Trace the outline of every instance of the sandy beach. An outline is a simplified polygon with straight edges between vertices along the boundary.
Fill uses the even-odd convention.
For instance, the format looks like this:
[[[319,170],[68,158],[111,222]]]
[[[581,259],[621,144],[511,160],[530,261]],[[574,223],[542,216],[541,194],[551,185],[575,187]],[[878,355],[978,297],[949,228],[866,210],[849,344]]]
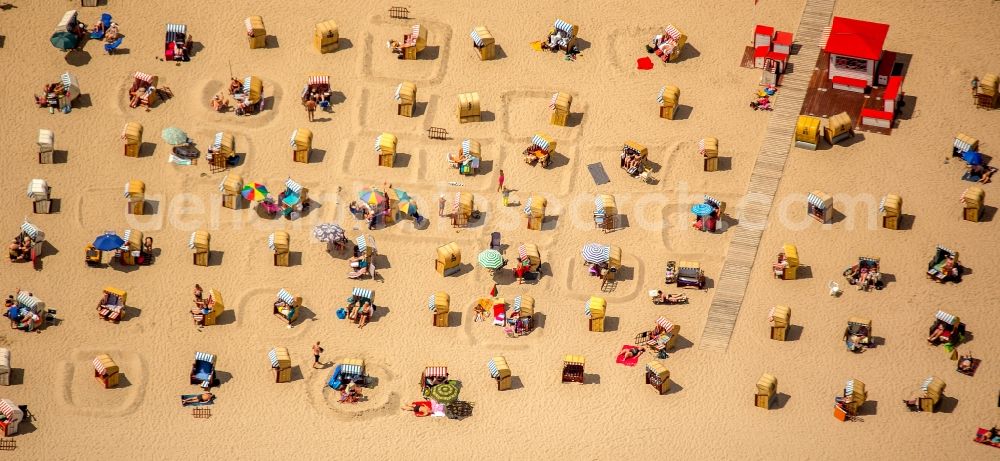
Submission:
[[[409,19],[390,19],[387,4],[301,1],[288,5],[257,1],[172,2],[169,8],[112,0],[106,6],[79,9],[79,20],[91,25],[108,11],[126,36],[117,54],[107,55],[96,39],[67,54],[48,43],[50,31],[74,2],[17,2],[0,12],[0,58],[6,70],[0,89],[0,166],[7,174],[0,191],[12,201],[0,210],[1,227],[13,238],[24,218],[45,231],[46,243],[39,267],[3,262],[0,281],[4,296],[26,289],[57,311],[58,322],[33,333],[5,329],[0,346],[12,350],[13,385],[0,388],[0,397],[28,406],[35,420],[22,423],[12,455],[20,459],[74,460],[111,456],[175,459],[209,455],[233,459],[287,457],[581,459],[669,456],[685,459],[829,459],[843,452],[889,460],[946,452],[967,459],[992,459],[995,449],[972,442],[977,428],[1000,424],[997,320],[990,315],[1000,296],[989,287],[998,280],[997,185],[984,184],[987,206],[983,222],[961,221],[962,161],[950,155],[956,132],[978,137],[984,156],[1000,145],[1000,111],[976,110],[968,93],[972,77],[1000,73],[1000,4],[986,0],[889,2],[838,0],[832,14],[890,24],[885,49],[912,55],[904,85],[907,105],[891,135],[861,133],[844,145],[789,153],[728,348],[721,352],[700,348],[703,330],[771,113],[748,108],[762,73],[739,65],[756,23],[796,32],[806,0],[643,3],[514,1],[474,7],[462,2],[412,2]],[[218,186],[228,172],[212,172],[204,159],[192,166],[171,165],[161,130],[181,127],[204,153],[219,130],[233,133],[242,161],[230,171],[279,193],[288,177],[307,187],[314,207],[297,220],[263,218],[254,208],[222,209]],[[632,368],[615,363],[615,354],[662,315],[681,327],[676,348],[663,361],[674,384],[664,396],[643,382],[648,352]],[[408,192],[430,223],[418,227],[409,219],[370,231],[346,209],[362,187],[390,185]],[[399,407],[420,398],[420,373],[435,364],[445,364],[475,411],[463,420],[415,417]],[[103,232],[136,229],[155,239],[155,262],[150,266],[84,265],[84,247]],[[377,279],[348,280],[347,253],[331,253],[311,235],[315,224],[339,223],[351,239],[369,233],[378,242]],[[474,322],[474,306],[495,285],[504,298],[534,297],[536,330],[514,339],[489,322]],[[518,285],[508,269],[494,279],[475,259],[498,232],[512,261],[521,243],[537,244],[542,262],[540,280]],[[945,351],[924,341],[938,309],[958,315],[972,333],[958,350],[983,360],[974,378],[959,374]],[[196,419],[177,397],[200,392],[187,379],[196,350],[216,354],[219,381],[209,419]],[[647,290],[680,291],[663,283],[666,261],[699,261],[708,281],[705,290],[683,290],[691,302],[675,306],[652,305]],[[263,80],[262,113],[243,117],[212,111],[208,101],[235,77]],[[363,358],[374,384],[358,404],[338,404],[339,393],[325,385],[335,362]],[[670,23],[689,37],[680,61],[637,71],[645,43]],[[623,249],[617,285],[607,293],[588,272],[579,250],[591,241]],[[34,107],[31,97],[66,71],[78,76],[81,95],[68,115]],[[530,48],[560,18],[580,26],[577,60]],[[924,276],[936,244],[957,250],[967,271],[961,283],[936,284]],[[153,74],[175,95],[147,110],[130,108],[128,92],[135,71]],[[832,418],[834,399],[849,378],[866,382],[869,399],[859,423]],[[227,307],[216,325],[197,328],[190,317],[194,284],[220,291]],[[311,74],[330,75],[332,110],[309,122],[298,95]],[[885,290],[857,292],[840,274],[861,256],[881,258]],[[456,229],[436,212],[439,195],[451,200],[456,192],[471,192],[482,218]],[[364,329],[334,315],[355,287],[373,290],[378,311]],[[937,413],[910,413],[901,402],[932,374],[948,383]],[[728,203],[722,232],[697,232],[690,209],[707,193]],[[645,184],[614,165],[628,139],[647,146],[654,180]],[[850,316],[871,318],[877,346],[858,355],[845,350],[841,335]],[[194,41],[189,62],[163,62],[164,26],[185,23]],[[101,320],[94,309],[106,285],[127,290],[128,318],[117,324]],[[427,29],[427,46],[416,61],[397,60],[384,43],[400,39],[416,23]],[[463,177],[445,161],[468,138],[482,143],[480,174]],[[614,194],[624,224],[612,233],[594,228],[593,209],[596,194]],[[796,244],[802,266],[798,280],[775,280],[770,267],[784,243]],[[283,288],[303,297],[303,310],[291,329],[271,314],[276,291]],[[559,143],[548,168],[524,164],[521,154],[538,132]],[[823,225],[806,216],[806,193],[819,189],[835,197],[834,223]],[[340,25],[340,51],[320,55],[312,46],[313,25],[330,18]],[[104,389],[94,380],[92,359],[103,352],[115,358],[124,376],[118,388]],[[34,177],[49,182],[56,213],[34,214],[24,189]],[[435,249],[452,241],[462,249],[460,273],[444,278],[434,270]],[[904,198],[901,230],[878,226],[879,200],[890,192]],[[793,309],[788,341],[769,340],[768,311],[778,303]],[[476,25],[487,25],[498,45],[497,59],[481,62],[468,36]],[[293,163],[288,138],[297,127],[314,132],[311,163]],[[762,372],[778,377],[778,395],[769,411],[753,406],[755,385]],[[439,290],[451,295],[451,326],[434,328],[426,299]],[[120,134],[127,121],[144,125],[144,144],[139,158],[123,157]],[[562,357],[568,353],[587,357],[585,385],[560,383]],[[483,121],[461,124],[456,116],[458,93],[479,92]],[[549,201],[541,230],[525,230],[522,204],[535,193]],[[266,241],[276,229],[290,233],[291,266],[275,267]],[[197,229],[211,232],[211,265],[193,266],[188,236]],[[128,215],[122,185],[137,178],[146,184],[146,214]],[[658,118],[657,94],[667,84],[681,88],[680,107],[674,121]],[[549,98],[557,91],[574,96],[568,126],[549,125]],[[267,351],[287,346],[292,360],[291,383],[275,383]],[[588,332],[585,304],[592,295],[607,299],[606,332]],[[396,115],[395,87],[404,80],[417,84],[414,118]],[[378,167],[373,142],[384,131],[398,136],[394,167]],[[703,172],[697,142],[706,137],[719,138],[721,171]],[[504,355],[514,375],[512,390],[498,392],[486,362]],[[268,47],[249,50],[242,18],[262,15]],[[56,164],[37,163],[37,130],[54,131]],[[514,203],[504,208],[496,185],[502,169]],[[611,181],[597,186],[587,168],[600,162]],[[310,346],[321,340],[323,369],[313,369]],[[448,140],[427,139],[431,126],[448,130]],[[846,289],[841,297],[827,295],[830,280]]]

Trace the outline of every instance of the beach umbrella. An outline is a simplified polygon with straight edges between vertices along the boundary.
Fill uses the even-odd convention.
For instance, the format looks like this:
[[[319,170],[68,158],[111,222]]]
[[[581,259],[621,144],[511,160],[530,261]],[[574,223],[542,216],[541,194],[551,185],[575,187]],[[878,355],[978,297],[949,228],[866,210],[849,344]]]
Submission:
[[[495,270],[503,266],[504,262],[502,254],[498,251],[493,249],[489,249],[480,253],[478,257],[479,264],[488,269]]]
[[[376,189],[371,188],[367,188],[359,192],[359,197],[361,201],[371,206],[376,206],[381,204],[385,202],[386,198],[385,194],[381,191]]]
[[[53,34],[50,38],[52,45],[63,51],[71,50],[76,48],[78,43],[76,35],[70,32],[65,31],[61,31]]]
[[[321,242],[333,242],[343,240],[345,237],[345,231],[341,226],[331,223],[324,223],[314,227],[313,232],[314,237]]]
[[[396,194],[397,198],[400,202],[404,201],[408,201],[412,200],[412,199],[407,192],[400,189],[395,189],[395,188],[391,190]]]
[[[693,205],[690,211],[697,216],[702,217],[711,215],[713,212],[713,207],[704,203]]]
[[[608,262],[610,258],[610,247],[596,243],[589,243],[583,247],[582,252],[583,259],[588,263],[597,264]]]
[[[966,151],[962,153],[963,160],[970,166],[982,164],[982,156],[979,152],[973,151]]]
[[[97,249],[101,251],[111,251],[120,248],[126,242],[112,231],[107,231],[102,235],[98,236],[94,241],[92,245]]]
[[[179,145],[186,144],[189,138],[185,132],[178,128],[174,127],[168,127],[161,132],[161,136],[164,141],[171,145]]]
[[[417,211],[417,205],[408,200],[400,202],[398,207],[399,211],[407,215],[411,215]]]
[[[262,184],[256,182],[245,185],[241,191],[241,195],[247,200],[254,201],[260,201],[267,197],[269,192],[266,187]]]
[[[459,393],[458,387],[450,382],[439,384],[431,388],[428,396],[435,401],[442,404],[448,404],[457,400]]]

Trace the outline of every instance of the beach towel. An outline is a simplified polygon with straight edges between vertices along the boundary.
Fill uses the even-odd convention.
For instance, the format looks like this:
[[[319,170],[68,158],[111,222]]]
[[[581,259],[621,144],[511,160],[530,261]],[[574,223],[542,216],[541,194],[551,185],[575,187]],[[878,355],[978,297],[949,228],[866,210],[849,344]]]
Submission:
[[[640,349],[636,346],[627,345],[623,345],[616,359],[616,363],[631,367],[635,366],[639,360],[639,358],[642,355],[632,357],[627,359],[624,358],[626,352],[635,349]]]
[[[611,182],[607,174],[603,167],[602,163],[587,164],[587,168],[592,178],[596,185],[600,185]]]
[[[1000,448],[1000,437],[996,438],[992,440],[985,440],[985,436],[989,433],[989,430],[985,428],[979,428],[974,439],[975,442],[984,444],[990,446]]]
[[[955,368],[958,372],[971,377],[975,377],[974,376],[982,360],[974,358],[972,360],[971,369],[967,370],[962,370]]]
[[[206,402],[184,402],[185,399],[194,398],[199,396],[201,394],[189,394],[185,395],[181,395],[180,397],[182,404],[182,406],[186,407],[191,406],[205,406],[214,404],[215,397],[213,395],[212,399]]]
[[[637,68],[640,70],[648,70],[652,69],[654,65],[650,58],[646,57],[641,58],[637,59]]]
[[[506,310],[504,305],[495,305],[493,308],[494,321],[494,325],[501,326],[505,326],[505,310]]]

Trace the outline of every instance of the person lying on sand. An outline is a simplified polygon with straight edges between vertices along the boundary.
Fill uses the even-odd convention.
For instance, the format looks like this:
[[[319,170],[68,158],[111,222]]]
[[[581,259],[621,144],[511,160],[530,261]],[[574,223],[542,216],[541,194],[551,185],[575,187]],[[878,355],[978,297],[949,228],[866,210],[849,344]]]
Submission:
[[[185,398],[181,400],[181,404],[201,403],[210,402],[214,400],[215,396],[211,393],[203,393],[189,398]]]
[[[958,371],[969,372],[973,370],[973,358],[971,353],[961,356],[958,363],[957,367]]]
[[[406,406],[402,406],[401,409],[402,411],[413,412],[415,416],[419,417],[423,417],[428,416],[432,413],[432,407],[430,401],[420,401],[414,402]]]
[[[641,348],[635,347],[636,348],[631,348],[624,351],[620,354],[621,359],[624,361],[640,356],[645,350]]]

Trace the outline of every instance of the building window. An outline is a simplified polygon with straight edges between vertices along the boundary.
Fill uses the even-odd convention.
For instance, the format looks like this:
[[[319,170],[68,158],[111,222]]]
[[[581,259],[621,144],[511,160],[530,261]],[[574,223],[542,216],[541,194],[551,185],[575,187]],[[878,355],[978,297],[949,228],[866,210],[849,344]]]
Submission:
[[[867,60],[847,57],[839,55],[835,57],[834,64],[835,68],[844,70],[855,71],[859,71],[863,72],[867,71]]]

